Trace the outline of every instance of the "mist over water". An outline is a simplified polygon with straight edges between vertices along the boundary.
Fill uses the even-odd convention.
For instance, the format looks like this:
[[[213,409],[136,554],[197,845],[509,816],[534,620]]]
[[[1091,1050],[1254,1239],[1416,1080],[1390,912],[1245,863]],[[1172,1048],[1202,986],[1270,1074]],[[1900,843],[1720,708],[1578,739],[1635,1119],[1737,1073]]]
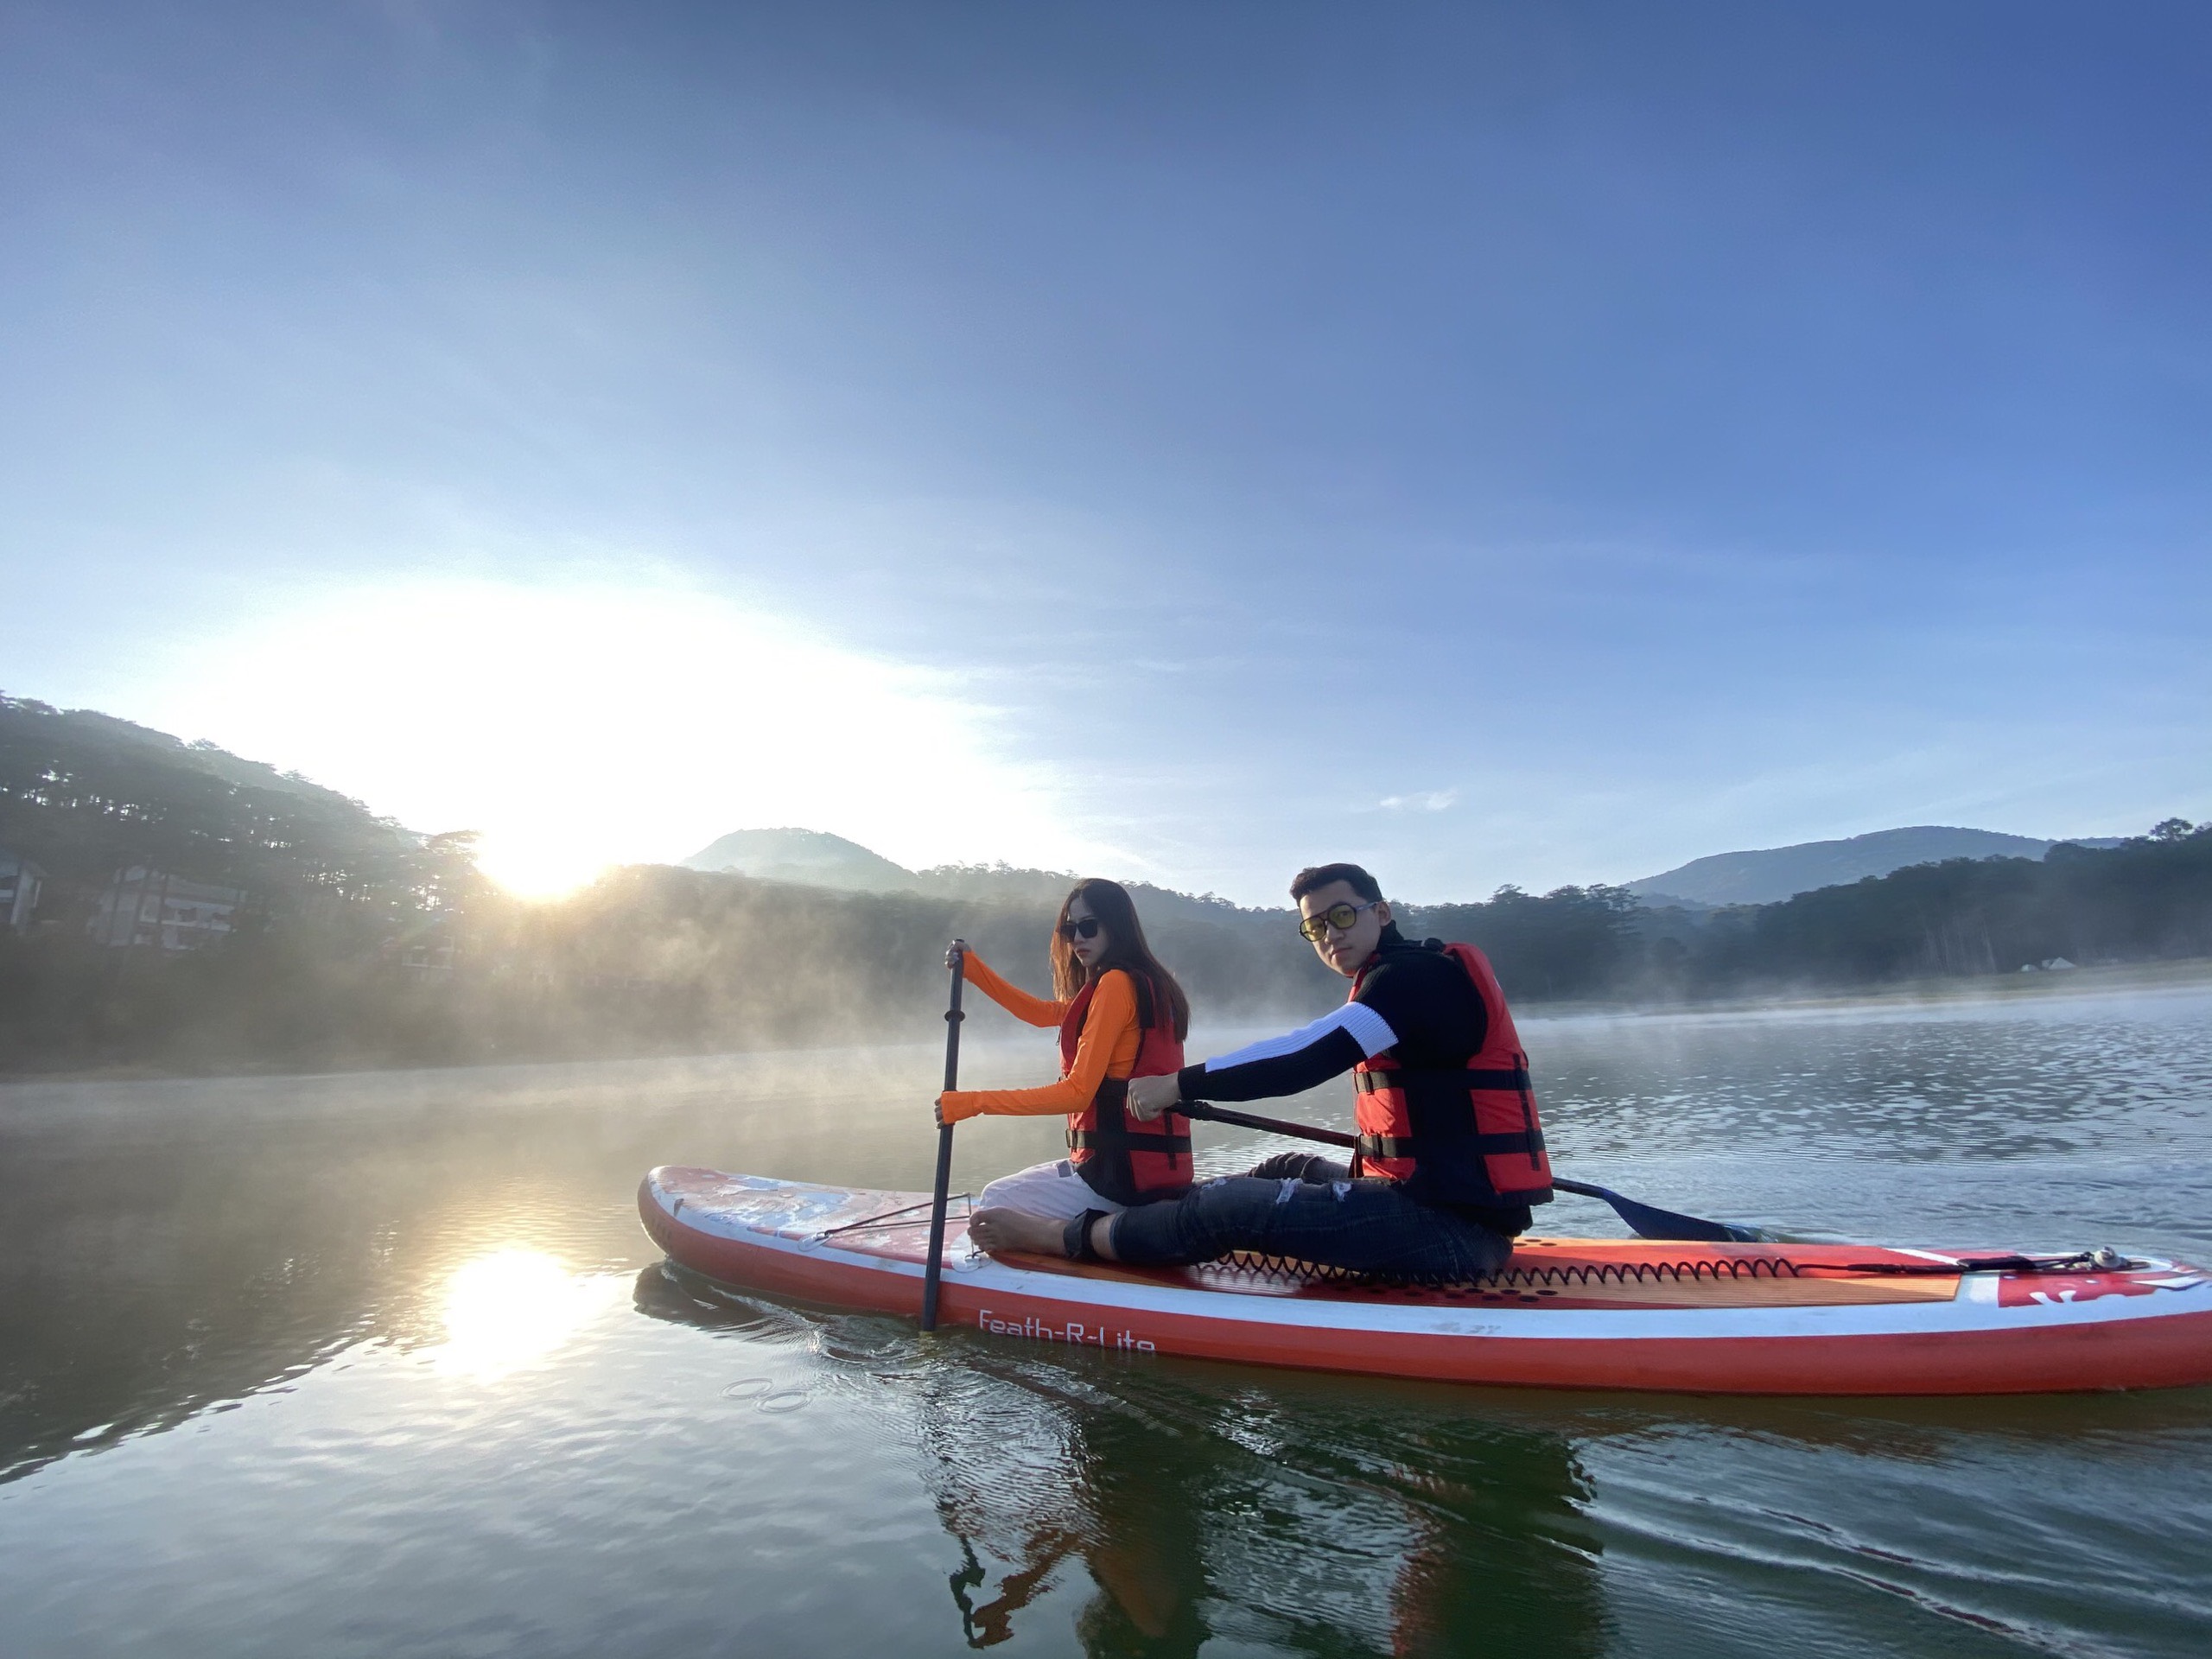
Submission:
[[[664,1268],[634,1218],[636,1180],[653,1163],[694,1163],[848,1184],[918,1188],[928,1180],[939,1047],[920,1044],[874,1049],[292,1078],[12,1084],[0,1096],[0,1649],[11,1655],[772,1652],[1205,1654],[2198,1655],[2209,1645],[2212,1394],[1872,1403],[1531,1394],[1338,1378],[1045,1348],[732,1296]],[[1935,1244],[2084,1245],[2212,1257],[2212,987],[2138,995],[1523,1022],[1560,1168],[1668,1205],[1795,1233]],[[1056,1153],[1056,1122],[982,1119],[960,1127],[957,1187]],[[963,1079],[979,1086],[1043,1080],[1053,1062],[1043,1035],[969,1045]],[[1276,1143],[1200,1125],[1203,1169],[1236,1168]],[[1603,1207],[1564,1200],[1540,1218],[1549,1232],[1618,1231]],[[1343,1087],[1282,1105],[1285,1115],[1343,1122]],[[1251,1033],[1201,1030],[1192,1052],[1216,1052]]]

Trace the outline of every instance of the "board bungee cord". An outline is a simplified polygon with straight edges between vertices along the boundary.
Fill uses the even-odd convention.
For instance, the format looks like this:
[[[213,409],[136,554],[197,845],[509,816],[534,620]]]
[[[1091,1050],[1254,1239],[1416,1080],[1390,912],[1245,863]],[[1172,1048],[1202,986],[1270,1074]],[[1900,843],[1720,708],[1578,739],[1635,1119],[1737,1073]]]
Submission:
[[[1609,1205],[1640,1237],[1665,1241],[1755,1243],[1772,1242],[1758,1230],[1673,1212],[1635,1200],[1601,1186],[1554,1176],[1551,1185],[1560,1190],[1599,1199]],[[1217,1122],[1357,1151],[1358,1137],[1349,1134],[1231,1109],[1200,1102],[1185,1102],[1177,1109],[1191,1118]]]
[[[1837,1272],[1895,1276],[1946,1275],[1967,1272],[2064,1273],[2129,1271],[2143,1266],[2107,1247],[2045,1256],[2020,1254],[1945,1258],[1920,1262],[1798,1263],[1785,1256],[1729,1258],[1715,1262],[1651,1262],[1561,1268],[1508,1265],[1491,1274],[1465,1277],[1357,1272],[1259,1252],[1239,1251],[1223,1260],[1227,1265],[1263,1276],[1355,1285],[1404,1285],[1435,1288],[1590,1281],[1613,1274],[1645,1282],[1670,1275],[1676,1279],[1775,1276]],[[1600,1200],[1612,1207],[1640,1237],[1660,1242],[1776,1243],[1760,1230],[1664,1211],[1598,1185],[1554,1176],[1554,1187]],[[1195,1103],[1182,1104],[1185,1116],[1334,1146],[1357,1147],[1357,1137],[1344,1133]]]

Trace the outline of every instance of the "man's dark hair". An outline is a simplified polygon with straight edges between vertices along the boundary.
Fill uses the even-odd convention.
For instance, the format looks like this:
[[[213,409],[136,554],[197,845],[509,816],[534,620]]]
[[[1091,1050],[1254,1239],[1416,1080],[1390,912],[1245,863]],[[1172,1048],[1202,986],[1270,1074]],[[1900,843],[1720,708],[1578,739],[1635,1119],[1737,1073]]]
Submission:
[[[1294,904],[1315,890],[1339,882],[1348,884],[1363,902],[1381,901],[1383,893],[1377,880],[1363,867],[1350,862],[1334,862],[1302,869],[1294,879],[1289,892]]]

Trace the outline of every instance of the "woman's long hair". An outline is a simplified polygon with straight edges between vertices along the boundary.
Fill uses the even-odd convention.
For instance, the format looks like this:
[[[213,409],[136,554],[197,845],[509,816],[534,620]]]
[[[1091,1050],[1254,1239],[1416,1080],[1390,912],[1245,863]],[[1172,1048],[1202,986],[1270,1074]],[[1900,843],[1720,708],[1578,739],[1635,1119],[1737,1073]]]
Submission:
[[[1123,969],[1142,985],[1150,983],[1155,1011],[1161,998],[1178,1041],[1187,1038],[1190,1015],[1187,997],[1173,976],[1154,957],[1146,939],[1130,896],[1119,884],[1104,879],[1089,878],[1078,881],[1060,906],[1049,946],[1056,995],[1063,1001],[1074,997],[1087,982],[1111,969]],[[1083,900],[1107,933],[1109,946],[1088,975],[1060,929],[1067,921],[1069,905],[1077,898]]]

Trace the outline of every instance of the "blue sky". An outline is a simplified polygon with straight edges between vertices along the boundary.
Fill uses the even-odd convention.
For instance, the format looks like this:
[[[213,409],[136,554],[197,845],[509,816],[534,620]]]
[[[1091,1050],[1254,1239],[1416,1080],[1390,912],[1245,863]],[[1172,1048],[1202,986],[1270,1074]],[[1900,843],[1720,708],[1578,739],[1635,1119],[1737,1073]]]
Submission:
[[[2127,833],[2212,802],[2212,13],[2197,5],[531,5],[390,4],[0,8],[0,552],[10,585],[6,690],[111,711],[298,768],[425,830],[483,825],[517,880],[550,887],[608,858],[679,857],[726,828],[804,822],[916,864],[957,858],[1074,866],[1270,902],[1300,863],[1351,855],[1417,899],[1643,875],[1704,853],[1935,821],[2040,834]]]

